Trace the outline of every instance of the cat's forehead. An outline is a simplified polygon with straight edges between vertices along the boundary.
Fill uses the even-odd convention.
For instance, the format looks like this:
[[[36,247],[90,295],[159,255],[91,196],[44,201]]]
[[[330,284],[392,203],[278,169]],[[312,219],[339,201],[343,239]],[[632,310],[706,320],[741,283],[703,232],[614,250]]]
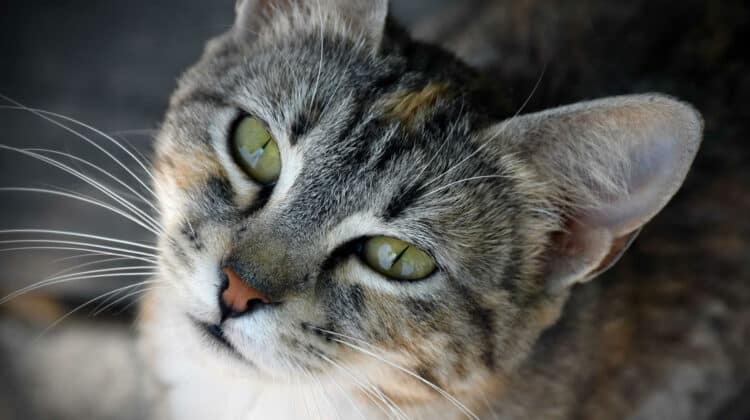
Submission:
[[[301,164],[288,190],[284,191],[284,218],[297,225],[309,224],[311,228],[335,225],[352,214],[369,213],[380,219],[391,220],[401,217],[433,223],[442,217],[456,217],[456,200],[471,198],[479,206],[473,191],[451,191],[452,197],[446,198],[440,187],[459,179],[498,172],[475,153],[478,145],[472,141],[473,134],[491,121],[461,83],[465,74],[449,69],[453,64],[447,56],[445,66],[431,71],[419,63],[423,58],[394,53],[375,54],[346,39],[310,36],[257,46],[239,46],[231,42],[209,54],[183,78],[180,89],[173,99],[171,122],[180,126],[186,120],[199,131],[211,131],[219,142],[228,142],[230,119],[244,113],[260,118],[289,150]],[[206,134],[186,131],[176,137],[182,142],[205,142]],[[217,122],[216,115],[225,115],[222,121]]]

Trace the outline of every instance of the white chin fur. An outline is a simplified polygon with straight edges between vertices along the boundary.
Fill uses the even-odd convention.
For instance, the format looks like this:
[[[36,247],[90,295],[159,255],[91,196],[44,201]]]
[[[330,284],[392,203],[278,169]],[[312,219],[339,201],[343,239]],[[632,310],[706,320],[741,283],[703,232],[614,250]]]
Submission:
[[[284,384],[278,383],[262,374],[236,356],[224,351],[219,345],[212,346],[178,306],[167,304],[156,295],[148,319],[141,323],[142,337],[142,348],[164,392],[161,406],[165,419],[194,420],[292,419],[310,419],[361,418],[357,410],[366,414],[368,408],[360,401],[354,409],[352,397],[330,384],[325,388],[310,385],[311,378],[301,375],[298,384],[294,381]],[[378,413],[372,413],[365,418],[379,418]]]

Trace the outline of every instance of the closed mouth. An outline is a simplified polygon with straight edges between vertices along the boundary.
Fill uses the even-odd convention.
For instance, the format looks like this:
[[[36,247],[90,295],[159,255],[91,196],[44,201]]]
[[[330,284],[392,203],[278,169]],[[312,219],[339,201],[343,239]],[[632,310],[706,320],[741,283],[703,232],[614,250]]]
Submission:
[[[233,346],[228,342],[220,325],[202,322],[195,319],[191,317],[191,319],[198,329],[205,334],[207,338],[233,353],[237,353]]]
[[[220,326],[216,325],[208,324],[204,324],[203,327],[208,334],[213,337],[216,341],[230,349],[234,350],[230,343],[225,338],[223,330]]]
[[[226,351],[231,355],[241,360],[246,363],[251,367],[255,368],[255,364],[241,355],[227,339],[221,326],[216,324],[208,323],[200,321],[192,317],[190,317],[195,325],[203,334],[206,338],[217,345],[217,346]]]

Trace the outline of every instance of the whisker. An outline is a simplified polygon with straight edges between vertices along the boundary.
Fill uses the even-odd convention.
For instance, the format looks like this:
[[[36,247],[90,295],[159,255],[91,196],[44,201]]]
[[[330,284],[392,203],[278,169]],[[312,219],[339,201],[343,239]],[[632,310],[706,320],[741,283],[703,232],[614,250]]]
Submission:
[[[363,348],[339,339],[333,338],[332,340],[370,356],[418,380],[439,393],[458,408],[466,416],[475,420],[479,420],[479,417],[471,411],[462,403],[441,388],[412,371],[396,364]]]
[[[40,109],[31,108],[0,93],[1,98],[15,105],[16,106],[1,106],[0,108],[20,110],[29,112],[75,135],[85,141],[99,150],[124,169],[149,192],[156,198],[156,193],[124,164],[106,149],[102,147],[92,140],[76,130],[69,127],[50,117],[58,118],[69,122],[89,130],[92,132],[101,136],[114,144],[122,150],[140,166],[151,178],[155,182],[155,178],[148,168],[129,150],[116,140],[102,131],[82,122],[70,117],[56,113]]]
[[[149,206],[158,213],[159,209],[149,200],[132,187],[125,182],[99,166],[84,159],[71,154],[56,150],[41,148],[27,148],[23,150],[39,153],[44,153],[53,154],[74,160],[87,166],[106,176],[125,188],[137,197],[141,201]]]
[[[354,410],[362,420],[367,420],[366,418],[352,398],[348,394],[348,393],[332,375],[329,379],[333,382],[334,386],[340,391],[342,396],[347,400]]]
[[[161,225],[152,217],[129,201],[124,198],[96,180],[85,174],[59,161],[41,154],[24,149],[17,148],[0,144],[0,149],[12,151],[31,157],[55,167],[79,179],[90,185],[124,207],[124,210],[129,210],[133,215],[157,230],[163,230]]]
[[[138,303],[138,301],[144,297],[147,292],[150,292],[154,290],[163,289],[167,287],[165,286],[160,286],[158,285],[145,289],[141,295],[136,298],[131,302],[124,306],[117,314],[119,314],[127,311],[129,308]],[[157,283],[160,281],[156,281]]]
[[[101,273],[114,272],[133,270],[143,270],[151,268],[157,268],[157,265],[149,265],[145,266],[128,266],[114,267],[83,271],[72,273],[57,275],[48,277],[43,281],[55,280],[72,277],[84,275]]]
[[[100,254],[92,253],[80,253],[82,254],[71,255],[71,256],[56,258],[49,261],[52,263],[60,263],[66,261],[78,259],[82,259],[89,258],[97,256],[100,256]]]
[[[81,238],[92,239],[136,247],[155,251],[159,251],[157,247],[136,242],[119,239],[98,235],[70,231],[66,231],[46,229],[0,229],[0,235],[5,234],[47,234],[67,236],[71,236]]]
[[[119,257],[113,258],[99,259],[95,261],[91,261],[86,263],[77,264],[66,268],[51,274],[52,277],[61,275],[69,273],[75,270],[80,269],[86,267],[94,266],[111,262],[128,260],[130,258]],[[66,258],[58,259],[51,261],[54,262],[60,262],[72,258],[71,256]],[[94,256],[97,254],[88,254],[88,256]],[[153,265],[156,266],[156,264]]]
[[[306,369],[305,370],[307,373],[309,378],[316,382],[318,387],[320,390],[323,397],[334,412],[338,420],[345,420],[341,416],[338,409],[331,399],[329,394],[325,388],[323,384],[317,376],[311,373]]]
[[[318,400],[314,394],[315,390],[313,389],[311,393],[313,395],[311,395],[314,407],[319,419],[323,420],[324,418],[322,414],[323,412],[318,402]],[[299,364],[298,367],[302,372],[305,377],[309,379],[311,378],[309,371]],[[305,387],[306,391],[307,390],[311,389],[309,387]]]
[[[307,394],[303,391],[305,390],[298,376],[295,376],[296,385],[298,389],[302,395],[302,399],[305,410],[307,414],[307,418],[311,419],[312,417],[310,407],[307,400]],[[290,362],[294,365],[297,370],[301,370],[301,366],[297,363],[290,359]]]
[[[330,339],[351,348],[359,351],[365,354],[391,366],[408,375],[413,377],[433,389],[439,393],[458,408],[466,415],[471,418],[478,420],[478,417],[453,396],[446,391],[412,371],[396,364],[361,347],[336,338]],[[327,334],[364,343],[372,348],[377,349],[374,345],[367,343],[362,340],[339,333],[314,326],[309,327]]]
[[[325,355],[321,352],[317,351],[315,353],[321,358],[340,370],[353,381],[358,388],[364,392],[368,399],[386,415],[390,418],[389,411],[395,419],[409,418],[397,406],[374,385],[370,381],[365,378],[364,383],[349,369],[342,364],[335,361]]]
[[[13,244],[34,243],[55,244],[79,246],[86,246],[92,248],[125,253],[138,256],[152,257],[156,257],[156,254],[124,248],[114,247],[106,245],[85,242],[51,239],[14,239],[12,240],[0,240],[0,244]]]
[[[40,333],[34,340],[35,341],[41,339],[44,335],[50,331],[65,320],[82,309],[98,300],[111,295],[133,288],[142,286],[150,283],[154,281],[146,281],[122,287],[109,292],[107,292],[89,300],[80,305],[63,315],[51,324]]]
[[[96,206],[103,208],[115,213],[140,226],[155,235],[159,235],[160,232],[149,226],[140,220],[118,208],[89,197],[79,194],[74,194],[67,192],[43,188],[23,187],[0,187],[0,192],[30,192],[53,195],[61,196],[84,202]]]
[[[16,298],[45,287],[72,282],[75,281],[99,278],[110,278],[133,277],[140,277],[157,275],[160,273],[153,271],[155,272],[118,273],[109,273],[93,275],[65,278],[53,281],[46,281],[38,282],[32,285],[24,287],[3,297],[0,301],[0,306]]]
[[[105,303],[115,296],[114,294],[104,300],[96,307],[91,315],[93,317],[97,316],[109,309],[124,301],[140,294],[144,294],[155,289],[159,288],[159,286],[154,286],[130,292],[116,299],[109,303]]]
[[[129,259],[152,263],[159,263],[155,258],[147,258],[129,255],[125,254],[102,251],[92,249],[76,247],[46,246],[28,246],[26,247],[22,247],[0,248],[0,252],[11,252],[32,250],[73,251],[88,251],[95,255],[115,256],[127,258]]]

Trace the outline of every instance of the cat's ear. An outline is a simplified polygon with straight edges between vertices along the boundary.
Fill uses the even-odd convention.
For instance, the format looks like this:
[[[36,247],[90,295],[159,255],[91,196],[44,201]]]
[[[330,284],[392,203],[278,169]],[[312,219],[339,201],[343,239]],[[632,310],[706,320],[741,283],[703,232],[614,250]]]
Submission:
[[[689,105],[661,95],[632,95],[581,103],[510,119],[496,127],[500,136],[518,145],[524,158],[533,165],[548,186],[558,213],[563,215],[564,228],[552,236],[546,260],[545,276],[551,289],[561,290],[575,283],[589,280],[607,269],[616,262],[644,225],[662,209],[680,187],[691,165],[702,139],[703,122],[698,112]]]
[[[365,37],[374,46],[380,45],[384,31],[388,10],[388,0],[237,0],[236,7],[235,33],[245,39],[254,39],[263,28],[263,23],[276,13],[290,13],[302,11],[307,11],[311,19],[324,19],[334,14],[341,18],[347,25],[347,29]]]

